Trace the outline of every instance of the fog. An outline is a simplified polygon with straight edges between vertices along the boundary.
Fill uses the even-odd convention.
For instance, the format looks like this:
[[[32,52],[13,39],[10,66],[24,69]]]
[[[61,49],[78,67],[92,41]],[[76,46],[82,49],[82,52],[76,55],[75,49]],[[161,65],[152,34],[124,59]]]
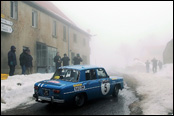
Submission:
[[[121,69],[131,65],[135,62],[144,62],[151,59],[155,58],[162,61],[163,59],[162,55],[166,45],[173,37],[173,1],[108,1],[72,1],[55,1],[51,3],[54,3],[61,10],[63,11],[65,15],[69,17],[75,24],[85,31],[88,30],[92,36],[90,42],[91,51],[90,58],[90,64],[95,65],[102,66],[106,68],[110,68],[112,67]]]

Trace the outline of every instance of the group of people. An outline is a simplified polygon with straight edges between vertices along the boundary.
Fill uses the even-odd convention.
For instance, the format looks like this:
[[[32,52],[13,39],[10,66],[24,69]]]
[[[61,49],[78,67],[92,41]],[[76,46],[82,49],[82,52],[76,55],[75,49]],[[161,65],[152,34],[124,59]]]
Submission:
[[[152,64],[152,69],[153,73],[156,73],[157,71],[157,66],[159,66],[160,71],[162,69],[162,65],[163,65],[161,61],[159,59],[159,61],[154,58],[151,60]],[[145,63],[146,65],[146,72],[149,73],[150,65],[150,63],[148,59]]]
[[[30,51],[27,47],[26,49],[23,49],[23,51],[20,55],[20,58],[19,59],[22,71],[22,74],[27,74],[25,73],[30,74],[32,73],[32,61],[33,59],[30,53]],[[11,49],[8,53],[8,64],[10,68],[10,70],[9,75],[12,76],[13,76],[15,71],[15,67],[17,64],[16,56],[15,51],[16,53],[16,48],[15,46],[11,46]]]
[[[32,74],[32,66],[33,68],[32,62],[33,58],[30,53],[30,49],[29,48],[25,48],[24,50],[23,48],[23,52],[20,55],[19,59],[21,68],[22,70],[22,74]],[[8,53],[8,64],[10,68],[9,76],[13,76],[15,71],[15,67],[17,64],[16,56],[15,51],[16,53],[16,48],[15,46],[11,46],[11,49]],[[61,67],[61,63],[63,62],[63,66],[68,66],[69,64],[70,58],[66,55],[68,54],[64,54],[64,56],[65,57],[61,58],[58,51],[55,57],[54,56],[54,61],[56,65],[56,69],[60,67]],[[83,61],[79,54],[76,55],[78,56],[75,56],[72,60],[74,61],[74,65],[80,65],[80,61],[81,62]]]
[[[70,59],[65,52],[63,59],[62,57],[61,59],[61,55],[60,57],[59,53],[58,51],[55,57],[54,56],[54,61],[56,65],[56,69],[59,69],[57,68],[61,67],[61,63],[63,62],[63,66],[68,66],[69,64]],[[83,61],[79,54],[77,54],[72,60],[74,61],[74,65],[80,65],[80,61],[81,63]]]

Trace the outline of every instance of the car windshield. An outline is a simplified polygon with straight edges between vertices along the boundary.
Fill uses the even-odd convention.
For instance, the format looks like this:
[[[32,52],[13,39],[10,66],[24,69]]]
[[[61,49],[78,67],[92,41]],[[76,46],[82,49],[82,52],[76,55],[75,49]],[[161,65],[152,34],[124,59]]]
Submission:
[[[56,70],[56,71],[52,78],[50,79],[53,80],[57,80],[58,79],[66,81],[77,82],[79,78],[80,72],[78,70],[72,69],[60,69]]]

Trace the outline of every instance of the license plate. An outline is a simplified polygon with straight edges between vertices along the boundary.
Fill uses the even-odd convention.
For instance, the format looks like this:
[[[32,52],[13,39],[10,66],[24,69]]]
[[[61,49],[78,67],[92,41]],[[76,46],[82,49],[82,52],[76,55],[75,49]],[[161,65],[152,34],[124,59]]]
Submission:
[[[44,96],[49,96],[49,90],[45,89],[43,90]]]

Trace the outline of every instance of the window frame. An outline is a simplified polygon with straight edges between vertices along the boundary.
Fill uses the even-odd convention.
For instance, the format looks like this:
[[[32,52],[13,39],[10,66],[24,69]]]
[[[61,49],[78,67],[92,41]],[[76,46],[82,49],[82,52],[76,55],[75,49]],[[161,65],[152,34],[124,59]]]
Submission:
[[[96,69],[88,69],[86,70],[85,71],[85,79],[86,81],[91,80],[97,80],[98,79],[97,76]],[[86,79],[86,72],[89,71],[89,74],[90,78],[88,79]],[[92,77],[91,72],[92,71],[96,72],[95,73],[95,78]]]
[[[13,19],[18,19],[18,5],[17,1],[10,1],[10,17]]]
[[[56,20],[53,20],[52,25],[52,36],[56,38],[57,36],[57,24]]]
[[[32,10],[32,27],[37,28],[38,24],[38,12],[36,10]]]
[[[106,72],[103,68],[97,68],[97,70],[96,68],[97,76],[99,79],[108,78],[109,78],[109,77]],[[100,77],[100,74],[99,76],[98,70],[103,70],[103,71],[106,76],[104,77],[105,76]]]

